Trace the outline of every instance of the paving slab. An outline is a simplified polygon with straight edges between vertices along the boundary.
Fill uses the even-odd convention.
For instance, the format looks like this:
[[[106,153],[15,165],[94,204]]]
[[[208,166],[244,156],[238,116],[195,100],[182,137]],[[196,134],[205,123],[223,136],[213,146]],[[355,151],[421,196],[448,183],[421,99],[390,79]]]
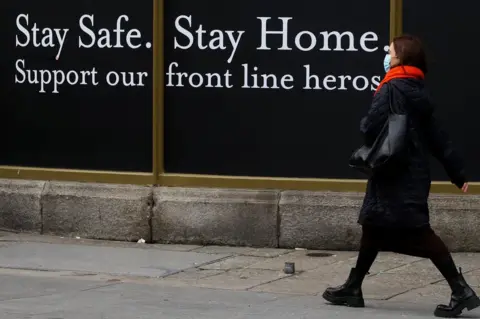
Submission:
[[[2,319],[17,319],[21,318],[40,319],[66,318],[71,319],[106,319],[110,318],[121,319],[192,319],[238,319],[243,318],[260,319],[289,319],[294,318],[309,319],[328,318],[351,319],[384,319],[397,318],[420,319],[432,318],[433,305],[419,303],[368,301],[366,308],[358,309],[330,306],[317,296],[297,296],[246,291],[231,291],[208,289],[193,287],[162,287],[131,283],[101,284],[63,278],[49,278],[49,283],[42,278],[15,276],[4,278],[0,277],[3,292],[16,291],[16,297],[0,301],[0,311]],[[469,318],[478,318],[480,314],[479,310],[467,314]]]
[[[256,287],[253,291],[279,293],[308,294],[321,294],[328,287],[334,287],[343,284],[347,278],[351,267],[350,262],[340,262],[328,266],[324,266],[323,270],[317,269],[298,274],[294,276]],[[365,299],[386,300],[398,295],[416,288],[422,287],[431,283],[431,280],[420,275],[416,276],[398,273],[389,274],[385,273],[381,273],[369,276],[364,280],[363,289]]]
[[[277,257],[278,258],[267,259],[264,261],[248,266],[249,268],[260,269],[283,270],[286,262],[294,262],[295,264],[296,271],[303,271],[312,270],[317,268],[321,266],[333,264],[340,261],[355,257],[358,254],[355,252],[335,252],[313,251],[296,251],[291,253]],[[329,257],[310,257],[306,254],[310,254],[312,253],[326,253],[333,255]]]
[[[177,281],[194,282],[204,278],[221,274],[227,272],[224,270],[215,270],[194,268],[192,269],[188,269],[184,271],[179,272],[163,278],[164,281]]]
[[[384,272],[409,265],[421,261],[425,259],[417,257],[403,255],[394,253],[385,252],[381,252],[377,257],[370,270],[371,275],[372,274]]]
[[[421,304],[431,304],[432,306],[441,303],[447,303],[449,299],[451,292],[450,288],[446,285],[430,285],[409,291],[402,294],[394,297],[389,300],[399,302],[405,302]]]
[[[254,269],[241,269],[237,270],[233,270],[225,272],[221,274],[200,279],[193,284],[198,287],[234,290],[247,290],[262,284],[272,282],[288,276],[282,272],[270,270]]]
[[[201,279],[221,274],[225,272],[225,270],[204,270],[196,268],[192,269],[188,269],[162,278],[161,280],[154,283],[162,286],[179,287],[192,287],[196,285]]]
[[[414,276],[409,274],[397,273],[382,273],[369,277],[365,279],[362,287],[365,299],[388,300],[395,296],[423,286],[428,285],[433,281],[430,278],[419,275]]]
[[[94,319],[169,318],[222,319],[257,318],[268,319],[299,318],[306,319],[329,318],[350,319],[431,318],[435,304],[447,302],[450,293],[449,286],[428,274],[437,272],[429,260],[381,252],[371,270],[371,275],[365,279],[363,291],[367,301],[367,309],[353,309],[328,305],[320,296],[326,287],[343,283],[356,260],[356,252],[334,252],[332,257],[308,257],[312,251],[270,250],[245,248],[231,249],[226,247],[222,249],[191,246],[133,245],[122,247],[110,242],[71,244],[74,240],[69,243],[38,243],[27,241],[14,242],[6,241],[0,242],[0,317],[7,319],[29,318],[34,319],[66,318],[71,319],[90,318]],[[459,266],[478,269],[467,270],[465,276],[472,285],[480,284],[480,263],[476,254],[455,254],[454,258]],[[295,261],[298,272],[293,277],[283,273],[284,261]],[[478,309],[463,316],[471,318],[480,317]]]
[[[59,293],[69,293],[79,291],[83,291],[100,287],[105,285],[107,283],[101,283],[93,281],[84,281],[58,280],[58,278],[34,277],[29,276],[27,277],[3,275],[0,275],[0,284],[2,288],[0,291],[0,302],[19,299],[53,295]],[[32,286],[32,282],[36,283]]]
[[[314,269],[305,271],[298,274],[298,278],[307,279],[320,283],[328,285],[336,285],[343,284],[349,275],[351,268],[355,266],[356,260],[352,259],[347,259],[332,264],[322,265]]]
[[[300,275],[294,275],[286,278],[257,286],[250,290],[257,292],[260,292],[282,294],[315,295],[324,291],[328,285],[324,283],[308,278],[303,277]]]
[[[338,285],[343,283],[349,275],[350,271],[356,264],[356,258],[350,258],[345,260],[341,260],[332,264],[322,265],[317,268],[304,272],[301,276],[306,277],[332,285]],[[403,256],[392,253],[382,253],[377,257],[370,270],[368,276],[371,276],[404,266],[410,263],[418,261],[423,259],[413,257]]]
[[[247,267],[251,265],[259,263],[265,261],[266,258],[262,257],[246,256],[233,256],[217,262],[198,267],[204,269],[215,269],[220,270],[239,269]]]
[[[470,286],[476,288],[475,290],[480,294],[480,268],[479,270],[471,271],[472,272],[463,273],[465,279]],[[436,284],[447,285],[448,287],[448,284],[445,279],[441,281]]]
[[[427,276],[431,278],[440,280],[442,277],[439,271],[429,259],[423,259],[419,261],[411,263],[401,267],[387,271],[389,273],[419,274],[423,276]],[[480,254],[466,253],[456,253],[452,255],[457,266],[462,268],[463,272],[468,272],[476,269],[480,269]]]
[[[159,277],[221,259],[229,256],[225,254],[206,254],[191,252],[164,251],[156,249],[144,250],[146,249],[89,246],[36,243],[17,243],[0,248],[0,267],[5,268],[33,269],[44,270],[66,270],[140,276]]]

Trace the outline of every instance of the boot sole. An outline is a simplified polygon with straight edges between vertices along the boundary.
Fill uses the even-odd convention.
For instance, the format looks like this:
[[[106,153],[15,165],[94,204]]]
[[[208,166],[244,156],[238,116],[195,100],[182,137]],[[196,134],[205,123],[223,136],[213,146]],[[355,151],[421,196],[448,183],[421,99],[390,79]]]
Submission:
[[[453,318],[458,316],[462,313],[465,308],[469,311],[470,311],[478,307],[480,307],[480,300],[477,296],[473,296],[466,300],[457,307],[451,311],[447,311],[436,309],[434,313],[435,317],[449,318]]]
[[[334,305],[341,305],[349,307],[360,308],[361,308],[365,307],[364,300],[363,298],[355,297],[336,297],[331,295],[326,292],[324,292],[322,296],[324,299]]]

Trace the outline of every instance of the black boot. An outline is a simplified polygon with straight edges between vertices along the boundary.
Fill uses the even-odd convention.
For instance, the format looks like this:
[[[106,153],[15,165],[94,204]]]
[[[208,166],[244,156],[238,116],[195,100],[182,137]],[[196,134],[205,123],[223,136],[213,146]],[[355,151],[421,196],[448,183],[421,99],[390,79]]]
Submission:
[[[354,267],[351,271],[346,283],[338,287],[331,288],[327,288],[323,294],[323,298],[329,302],[336,305],[344,305],[350,307],[363,307],[365,306],[361,287],[365,274],[360,274]]]
[[[461,267],[460,272],[457,276],[447,280],[452,290],[451,299],[449,305],[438,305],[434,313],[435,317],[451,318],[456,317],[460,315],[464,309],[472,310],[480,306],[480,300],[476,294],[470,286],[466,282],[461,272]]]

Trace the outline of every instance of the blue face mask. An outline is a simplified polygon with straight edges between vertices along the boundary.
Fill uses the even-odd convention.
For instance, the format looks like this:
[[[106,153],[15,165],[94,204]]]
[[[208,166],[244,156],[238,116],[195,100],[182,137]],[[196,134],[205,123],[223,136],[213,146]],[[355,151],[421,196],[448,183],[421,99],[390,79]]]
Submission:
[[[385,72],[388,72],[390,69],[391,56],[390,54],[386,54],[384,60],[384,66]]]

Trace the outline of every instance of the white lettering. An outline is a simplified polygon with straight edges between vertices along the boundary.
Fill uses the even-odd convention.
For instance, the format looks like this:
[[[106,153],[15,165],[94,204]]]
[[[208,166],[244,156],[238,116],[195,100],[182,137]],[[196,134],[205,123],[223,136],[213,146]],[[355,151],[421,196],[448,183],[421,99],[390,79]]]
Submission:
[[[360,91],[364,91],[369,85],[370,84],[368,79],[364,76],[358,76],[353,79],[353,86],[356,90]],[[363,81],[363,85],[361,86],[360,87],[358,81]]]
[[[81,17],[79,22],[81,30],[89,36],[91,40],[90,44],[86,44],[82,41],[82,37],[80,35],[78,39],[79,47],[80,48],[91,48],[95,44],[95,40],[96,38],[95,33],[84,24],[84,19],[89,19],[92,27],[94,23],[94,16],[92,15],[86,15],[86,14]]]
[[[16,46],[27,47],[30,41],[30,34],[28,30],[22,25],[21,20],[21,19],[25,20],[27,26],[29,23],[29,18],[28,14],[21,14],[17,16],[16,23],[17,29],[25,35],[25,42],[20,42],[19,37],[20,36],[16,35]]]
[[[17,16],[16,23],[17,28],[25,37],[25,41],[21,42],[18,35],[16,35],[16,46],[25,47],[29,45],[31,40],[34,47],[54,47],[58,46],[59,48],[56,55],[58,59],[59,58],[63,48],[66,38],[69,29],[49,28],[44,28],[40,30],[35,22],[30,31],[26,28],[29,24],[29,14],[20,14]],[[31,30],[32,36],[31,38],[30,32]],[[25,25],[21,23],[23,21]]]
[[[317,40],[315,36],[312,32],[307,31],[303,31],[299,33],[298,33],[296,37],[295,38],[295,43],[296,47],[302,51],[309,51],[313,49],[316,45],[317,44]],[[308,47],[304,48],[301,43],[301,39],[303,35],[308,35],[308,36],[310,39],[310,44]]]
[[[39,85],[39,93],[47,93],[46,87],[51,86],[52,88],[51,93],[58,94],[59,92],[59,87],[67,82],[70,85],[91,85],[96,86],[100,83],[96,79],[97,73],[98,73],[94,67],[91,71],[84,70],[80,71],[71,70],[67,71],[59,70],[33,70],[25,68],[25,60],[21,59],[16,61],[16,66],[15,83],[22,84],[35,84]]]
[[[261,22],[261,45],[256,50],[272,50],[267,45],[267,34],[282,35],[282,46],[277,50],[293,50],[288,47],[288,21],[292,19],[291,17],[285,17],[279,18],[282,22],[282,31],[267,31],[267,22],[272,18],[268,17],[257,17]]]
[[[341,33],[341,34],[337,31],[327,32],[329,31],[324,31],[319,33],[324,37],[324,44],[322,48],[319,50],[324,51],[331,51],[332,49],[330,48],[329,44],[329,40],[332,35],[334,35],[336,39],[336,47],[332,50],[334,51],[357,51],[359,50],[355,48],[354,44],[355,42],[353,33],[348,31],[346,32]],[[342,39],[344,36],[348,36],[349,40],[349,46],[346,50],[342,48]]]
[[[189,41],[187,45],[180,45],[178,41],[177,42],[177,37],[174,37],[174,49],[175,49],[179,48],[184,50],[191,49],[189,48],[193,45],[194,39],[192,33],[182,26],[180,25],[180,21],[185,19],[188,23],[189,28],[192,24],[191,20],[191,16],[180,15],[175,21],[175,26],[176,30],[188,38]]]
[[[379,40],[377,34],[373,32],[367,32],[363,34],[360,39],[360,47],[366,52],[374,52],[379,48],[376,46],[372,48],[367,47],[366,41],[367,42],[376,42]]]
[[[336,89],[335,82],[336,84],[336,80],[335,76],[331,75],[329,75],[325,77],[323,81],[323,85],[325,89],[331,91]],[[335,85],[332,86],[328,85],[331,83]]]
[[[309,89],[320,90],[321,88],[319,84],[320,81],[318,76],[314,74],[311,74],[310,67],[310,65],[304,65],[304,67],[306,70],[305,75],[306,73],[306,79],[304,89]],[[313,80],[315,84],[313,89],[310,82]]]
[[[15,83],[19,83],[21,84],[25,82],[26,78],[25,72],[21,69],[25,67],[25,60],[20,60],[20,59],[16,61],[16,69],[18,73],[24,77],[21,79],[20,80],[16,74],[15,77]]]
[[[190,86],[196,88],[203,86],[209,88],[231,88],[234,86],[230,83],[230,79],[232,75],[228,69],[222,76],[220,73],[207,73],[203,75],[197,72],[189,74],[185,72],[174,72],[172,68],[178,68],[179,64],[175,62],[171,62],[168,67],[167,76],[167,80],[166,87],[184,87],[183,79],[185,78]]]
[[[107,74],[106,79],[107,83],[111,86],[115,86],[119,83],[120,79],[118,75],[115,71],[111,71]],[[112,75],[114,79],[112,82]]]
[[[228,38],[229,46],[231,50],[230,54],[227,60],[228,63],[231,63],[239,46],[241,38],[245,31],[234,31],[230,30],[224,31],[216,29],[213,30],[208,33],[203,27],[201,23],[195,31],[197,39],[197,47],[201,50],[211,49],[212,50],[226,50],[227,47],[225,38]],[[187,27],[192,28],[192,16],[180,15],[175,21],[175,27],[178,32],[187,38],[188,42],[181,44],[175,35],[174,40],[174,49],[188,50],[192,47],[195,41],[193,33],[187,29]],[[181,21],[186,19],[187,26],[182,25]],[[207,34],[210,39],[204,42],[204,38]]]
[[[92,48],[95,44],[100,48],[124,48],[122,36],[126,30],[122,26],[122,21],[128,22],[130,18],[126,15],[122,15],[117,18],[115,30],[111,31],[106,28],[98,29],[97,36],[93,30],[94,24],[94,15],[89,15],[85,14],[80,17],[79,21],[79,25],[84,34],[88,36],[88,42],[84,42],[81,35],[78,39],[79,48]],[[137,29],[130,29],[125,36],[126,45],[130,48],[137,49],[141,47],[141,40],[134,44],[131,39],[141,39],[141,32]],[[112,31],[116,35],[112,41]],[[88,27],[86,23],[86,22],[88,22]]]
[[[273,89],[281,89],[278,85],[278,77],[273,74],[261,74],[255,73],[258,71],[258,67],[254,67],[251,69],[255,72],[249,72],[249,64],[242,64],[244,72],[244,79],[242,88],[250,88]],[[289,74],[281,76],[280,80],[281,88],[286,89],[292,89],[293,85],[292,83],[294,80],[293,76]],[[288,86],[286,82],[290,82]]]

